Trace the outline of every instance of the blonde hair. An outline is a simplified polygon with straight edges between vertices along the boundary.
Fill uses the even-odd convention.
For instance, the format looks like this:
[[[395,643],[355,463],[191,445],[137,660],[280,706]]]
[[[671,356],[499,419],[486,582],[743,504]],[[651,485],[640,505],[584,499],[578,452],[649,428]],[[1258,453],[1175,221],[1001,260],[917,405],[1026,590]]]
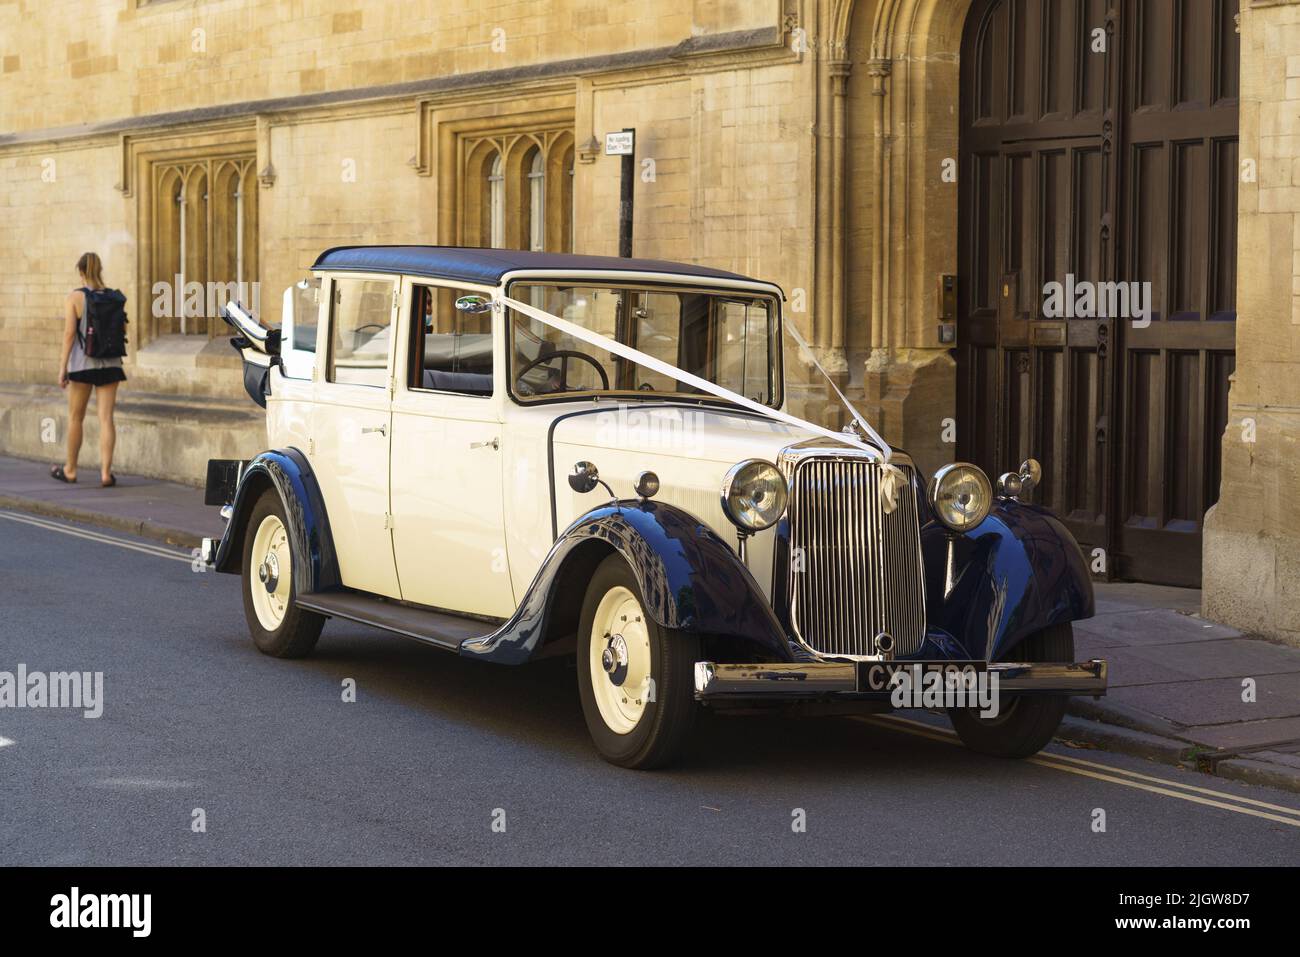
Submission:
[[[82,255],[77,263],[77,269],[86,278],[87,284],[93,288],[105,288],[102,273],[102,262],[99,256],[93,252],[87,252]]]

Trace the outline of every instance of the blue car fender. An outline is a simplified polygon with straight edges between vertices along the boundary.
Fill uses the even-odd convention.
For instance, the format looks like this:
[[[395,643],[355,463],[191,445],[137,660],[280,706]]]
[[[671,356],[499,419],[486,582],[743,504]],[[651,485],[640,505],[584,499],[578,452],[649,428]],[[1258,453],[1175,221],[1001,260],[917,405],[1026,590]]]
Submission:
[[[921,538],[926,581],[927,615],[930,630],[947,634],[974,660],[1014,660],[1016,646],[1027,637],[1052,625],[1089,618],[1094,614],[1093,588],[1083,553],[1071,533],[1049,510],[1029,504],[998,500],[985,520],[967,533],[955,533],[932,518],[922,529]]]
[[[317,480],[306,457],[296,448],[262,452],[244,468],[232,504],[232,514],[225,534],[217,550],[214,565],[216,571],[239,574],[241,570],[244,537],[251,512],[259,498],[268,488],[276,491],[284,507],[293,563],[294,586],[298,595],[340,588],[341,581],[327,514]]]
[[[609,554],[618,553],[628,562],[641,588],[646,613],[663,628],[695,634],[732,638],[755,646],[755,652],[766,660],[790,661],[793,657],[786,636],[756,580],[727,543],[702,522],[676,506],[650,501],[631,500],[612,503],[587,512],[562,533],[548,553],[514,616],[493,634],[463,643],[461,653],[512,665],[530,659],[547,638],[550,621],[556,613],[556,596],[570,603],[568,614],[573,617],[572,602],[581,603],[592,569]]]

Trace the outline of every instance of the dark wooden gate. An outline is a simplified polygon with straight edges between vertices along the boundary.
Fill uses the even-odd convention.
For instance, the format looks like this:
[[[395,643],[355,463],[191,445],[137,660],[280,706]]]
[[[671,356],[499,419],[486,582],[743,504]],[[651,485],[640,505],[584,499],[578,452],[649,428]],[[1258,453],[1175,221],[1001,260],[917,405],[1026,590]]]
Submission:
[[[1034,498],[1057,511],[1088,551],[1105,549],[1107,576],[1199,586],[1202,516],[1219,494],[1219,438],[1226,424],[1228,379],[1234,358],[1239,43],[1232,0],[975,0],[967,22],[962,51],[958,362],[959,453],[996,477],[1031,454],[1044,463],[1044,482]],[[1050,282],[1088,314],[1048,317]],[[1145,299],[1150,324],[1132,316]],[[1125,291],[1139,294],[1120,315]]]

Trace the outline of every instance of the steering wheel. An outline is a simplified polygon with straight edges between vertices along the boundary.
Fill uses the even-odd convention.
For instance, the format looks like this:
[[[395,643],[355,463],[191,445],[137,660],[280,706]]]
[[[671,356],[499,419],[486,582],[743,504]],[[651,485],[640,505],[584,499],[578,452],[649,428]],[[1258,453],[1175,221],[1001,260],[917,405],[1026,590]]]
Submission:
[[[587,362],[595,368],[601,380],[603,390],[609,391],[610,386],[608,376],[602,365],[594,358],[584,353],[574,350],[556,350],[539,356],[526,364],[518,371],[516,381],[521,384],[524,376],[535,368],[556,359],[561,359],[560,376],[560,391],[570,391],[567,387],[567,381],[568,359],[573,358]]]
[[[355,327],[353,330],[354,341],[353,350],[359,349],[367,340],[363,340],[361,336],[363,332],[373,329],[377,333],[387,328],[387,324],[377,323],[368,323]]]

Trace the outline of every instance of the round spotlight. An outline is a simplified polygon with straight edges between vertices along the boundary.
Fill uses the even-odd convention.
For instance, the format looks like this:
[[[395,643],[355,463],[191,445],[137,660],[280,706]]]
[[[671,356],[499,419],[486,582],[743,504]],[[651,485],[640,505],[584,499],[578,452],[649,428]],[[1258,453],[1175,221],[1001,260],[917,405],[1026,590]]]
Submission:
[[[636,479],[635,490],[638,496],[644,499],[652,498],[660,489],[660,480],[656,473],[647,470],[640,473]]]

